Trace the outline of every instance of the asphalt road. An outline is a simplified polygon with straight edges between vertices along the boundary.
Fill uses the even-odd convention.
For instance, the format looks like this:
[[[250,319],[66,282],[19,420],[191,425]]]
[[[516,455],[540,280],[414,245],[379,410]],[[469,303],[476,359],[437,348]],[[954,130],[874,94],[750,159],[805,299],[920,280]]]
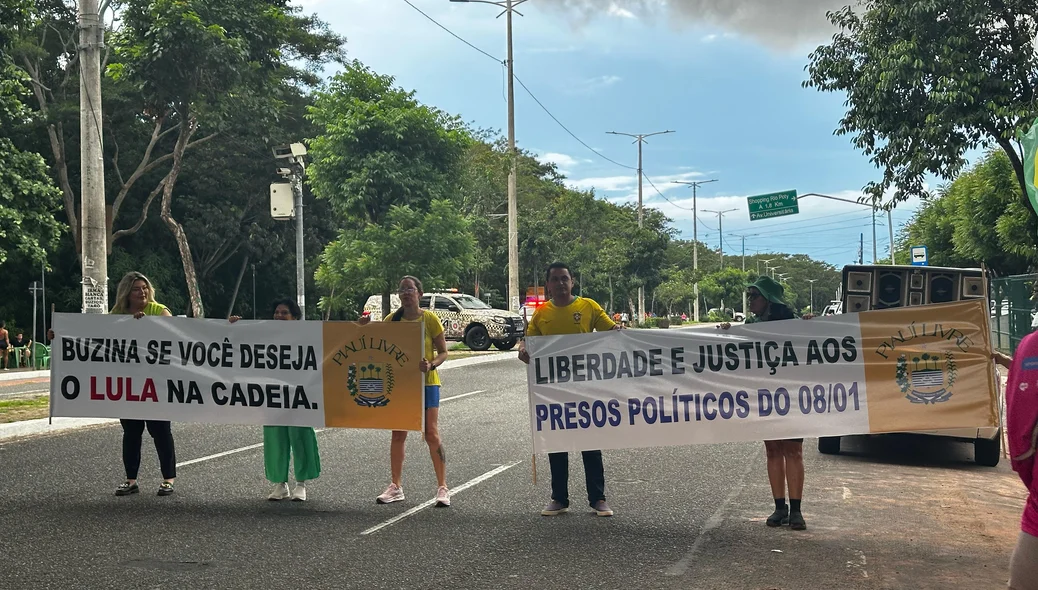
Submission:
[[[539,482],[533,485],[525,379],[521,363],[509,360],[445,370],[441,427],[448,454],[449,483],[455,490],[451,509],[419,508],[435,494],[435,481],[424,442],[412,434],[404,477],[407,501],[382,507],[373,501],[389,481],[389,433],[331,429],[318,434],[323,474],[308,486],[308,503],[266,502],[260,428],[181,424],[174,427],[179,465],[176,495],[157,498],[158,465],[147,435],[141,474],[142,494],[118,499],[112,494],[121,477],[119,426],[94,427],[64,434],[0,442],[0,588],[407,588],[580,588],[787,589],[1002,588],[1026,492],[1005,463],[994,469],[973,466],[971,446],[923,438],[850,439],[844,456],[823,456],[806,441],[807,489],[804,508],[809,530],[768,529],[763,521],[772,508],[761,443],[606,452],[607,494],[617,516],[600,519],[585,510],[583,476],[577,456],[571,463],[572,513],[547,519],[538,515],[548,497],[546,457],[538,458]]]

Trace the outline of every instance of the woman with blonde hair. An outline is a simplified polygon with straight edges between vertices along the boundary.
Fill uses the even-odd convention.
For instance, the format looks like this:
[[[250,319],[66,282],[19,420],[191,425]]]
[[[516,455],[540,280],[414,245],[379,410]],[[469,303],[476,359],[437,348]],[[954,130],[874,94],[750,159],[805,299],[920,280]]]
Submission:
[[[126,481],[117,487],[115,495],[122,496],[139,493],[137,479],[141,456],[141,450],[143,433],[146,428],[152,437],[158,454],[163,481],[159,486],[158,496],[168,496],[174,493],[173,483],[176,476],[176,463],[174,443],[170,421],[121,419],[123,434],[122,455],[126,476]],[[111,314],[130,315],[137,319],[147,316],[172,316],[168,308],[155,300],[155,289],[147,277],[137,272],[128,272],[118,284],[115,304]]]
[[[383,321],[425,322],[424,354],[419,369],[425,374],[424,401],[426,417],[425,440],[429,448],[438,483],[436,498],[436,507],[450,507],[450,494],[446,482],[445,451],[439,436],[438,417],[441,384],[436,369],[446,361],[448,355],[443,326],[437,316],[430,311],[421,309],[418,304],[423,295],[421,281],[414,276],[404,276],[400,281],[398,293],[402,307]],[[401,483],[407,431],[393,431],[391,442],[391,483],[383,493],[375,499],[378,504],[387,504],[405,500]],[[370,322],[370,316],[364,316],[358,321],[362,326]]]

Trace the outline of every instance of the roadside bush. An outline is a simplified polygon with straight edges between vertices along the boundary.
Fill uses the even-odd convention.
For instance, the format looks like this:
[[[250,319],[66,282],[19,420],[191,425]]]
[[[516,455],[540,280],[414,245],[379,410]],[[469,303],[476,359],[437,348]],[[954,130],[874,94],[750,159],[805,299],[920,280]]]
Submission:
[[[732,320],[731,316],[717,311],[711,311],[707,316],[706,321],[711,323],[716,322],[720,323],[723,322],[731,322]]]

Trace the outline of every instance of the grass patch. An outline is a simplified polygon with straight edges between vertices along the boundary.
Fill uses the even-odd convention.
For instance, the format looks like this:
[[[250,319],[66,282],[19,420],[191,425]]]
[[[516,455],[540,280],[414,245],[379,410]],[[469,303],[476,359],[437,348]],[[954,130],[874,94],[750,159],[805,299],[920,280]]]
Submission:
[[[49,396],[40,396],[28,399],[20,399],[4,401],[0,401],[0,423],[7,423],[33,419],[44,418],[49,415]]]
[[[451,346],[447,349],[451,352],[458,351],[472,351],[464,342],[456,342],[449,345]]]

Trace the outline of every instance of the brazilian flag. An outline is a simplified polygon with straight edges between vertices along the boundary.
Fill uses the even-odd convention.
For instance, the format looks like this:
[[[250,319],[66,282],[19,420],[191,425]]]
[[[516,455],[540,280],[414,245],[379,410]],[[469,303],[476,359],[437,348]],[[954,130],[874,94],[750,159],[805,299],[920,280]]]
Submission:
[[[1030,129],[1021,139],[1024,152],[1023,157],[1024,177],[1027,194],[1030,202],[1033,209],[1038,213],[1038,178],[1036,178],[1036,158],[1038,158],[1038,120],[1037,118]]]

